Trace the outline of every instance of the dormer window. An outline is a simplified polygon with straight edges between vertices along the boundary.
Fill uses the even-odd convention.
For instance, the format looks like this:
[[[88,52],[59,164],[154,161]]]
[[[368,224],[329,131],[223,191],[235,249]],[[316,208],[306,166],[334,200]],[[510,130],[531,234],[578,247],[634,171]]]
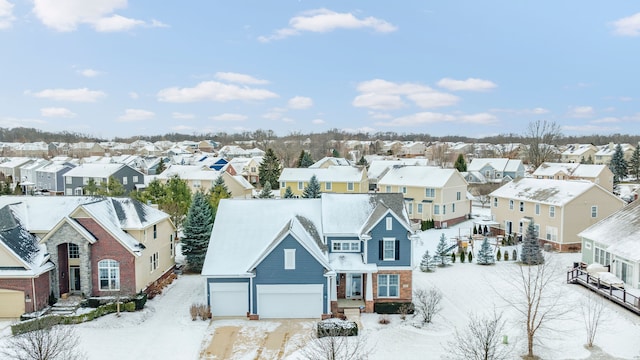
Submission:
[[[331,240],[332,248],[332,252],[360,252],[361,249],[360,245],[360,241],[354,240],[333,240],[332,242]]]

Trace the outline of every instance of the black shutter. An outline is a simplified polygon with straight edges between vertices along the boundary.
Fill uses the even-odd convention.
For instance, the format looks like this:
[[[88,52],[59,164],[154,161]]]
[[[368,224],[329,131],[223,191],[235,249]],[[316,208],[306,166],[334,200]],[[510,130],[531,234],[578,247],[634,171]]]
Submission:
[[[395,240],[395,260],[399,260],[400,258],[400,242],[399,240]]]
[[[379,240],[379,260],[383,260],[384,258],[384,242],[383,240]]]

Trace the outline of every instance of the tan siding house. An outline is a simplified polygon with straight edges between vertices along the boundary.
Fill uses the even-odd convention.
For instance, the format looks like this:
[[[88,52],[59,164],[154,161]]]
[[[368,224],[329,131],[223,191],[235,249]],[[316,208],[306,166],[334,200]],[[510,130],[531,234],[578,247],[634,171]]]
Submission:
[[[538,231],[538,236],[541,242],[550,244],[555,249],[561,251],[579,251],[581,247],[581,240],[578,233],[625,206],[625,202],[600,186],[588,181],[572,180],[555,180],[523,178],[508,183],[491,193],[491,211],[493,219],[500,224],[493,231],[502,234],[523,235],[530,222],[534,223]]]
[[[532,175],[534,178],[541,179],[568,180],[585,180],[590,181],[601,186],[609,191],[613,192],[613,185],[614,176],[608,166],[602,165],[597,165],[574,163],[557,163],[545,162],[536,169]]]

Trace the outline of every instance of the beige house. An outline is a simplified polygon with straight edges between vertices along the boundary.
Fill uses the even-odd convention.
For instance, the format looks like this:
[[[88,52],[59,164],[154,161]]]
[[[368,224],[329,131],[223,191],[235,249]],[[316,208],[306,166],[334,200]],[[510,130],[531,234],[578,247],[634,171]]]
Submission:
[[[172,165],[155,178],[164,183],[166,183],[172,176],[177,176],[181,179],[186,181],[192,192],[202,191],[206,192],[214,186],[216,180],[221,176],[224,180],[226,186],[231,193],[232,198],[243,198],[248,199],[253,197],[253,193],[254,187],[245,179],[240,175],[232,175],[224,171],[217,171],[212,169],[207,166],[185,165]]]
[[[605,165],[597,165],[574,163],[557,163],[545,162],[536,169],[532,175],[534,178],[541,179],[568,180],[585,180],[590,181],[601,186],[609,191],[613,192],[613,182],[614,176],[610,169]]]
[[[589,161],[589,159],[593,160],[598,149],[597,147],[591,144],[570,144],[562,151],[561,156],[561,161],[571,163],[577,163]]]
[[[302,196],[305,187],[307,187],[310,180],[314,174],[320,185],[320,191],[323,193],[368,193],[368,181],[366,168],[361,166],[330,166],[326,168],[284,168],[279,178],[280,186],[280,196],[283,197],[287,187],[290,188],[295,196]]]
[[[594,164],[603,165],[609,165],[615,151],[617,144],[611,143],[599,147],[598,151],[595,153]],[[635,149],[631,144],[624,143],[620,144],[623,154],[625,161],[629,162]]]
[[[463,176],[455,169],[443,169],[438,167],[420,166],[394,166],[388,170],[384,176],[378,180],[377,188],[380,193],[402,193],[410,219],[414,221],[434,220],[436,227],[446,227],[465,220],[470,212],[471,204],[467,196],[467,183]]]
[[[579,251],[581,247],[581,240],[578,233],[625,206],[625,202],[602,187],[589,181],[579,180],[556,180],[525,178],[520,178],[508,183],[491,193],[491,211],[493,220],[499,224],[491,230],[499,234],[513,234],[521,237],[525,232],[530,222],[534,223],[538,233],[538,237],[541,242],[550,244],[555,249],[561,251]]]

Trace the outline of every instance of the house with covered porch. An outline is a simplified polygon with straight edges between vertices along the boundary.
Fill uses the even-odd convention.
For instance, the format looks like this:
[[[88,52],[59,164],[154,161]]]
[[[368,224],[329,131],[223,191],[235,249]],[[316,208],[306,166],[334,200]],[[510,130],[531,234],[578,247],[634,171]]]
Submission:
[[[412,302],[412,249],[413,233],[401,194],[336,194],[324,193],[320,199],[261,199],[245,200],[225,199],[220,202],[202,272],[205,281],[206,299],[214,316],[248,316],[252,318],[318,318],[338,313],[349,307],[359,308],[367,312],[374,312],[377,303],[392,302]],[[236,224],[250,216],[252,220],[243,227]],[[264,214],[261,219],[249,214]]]

